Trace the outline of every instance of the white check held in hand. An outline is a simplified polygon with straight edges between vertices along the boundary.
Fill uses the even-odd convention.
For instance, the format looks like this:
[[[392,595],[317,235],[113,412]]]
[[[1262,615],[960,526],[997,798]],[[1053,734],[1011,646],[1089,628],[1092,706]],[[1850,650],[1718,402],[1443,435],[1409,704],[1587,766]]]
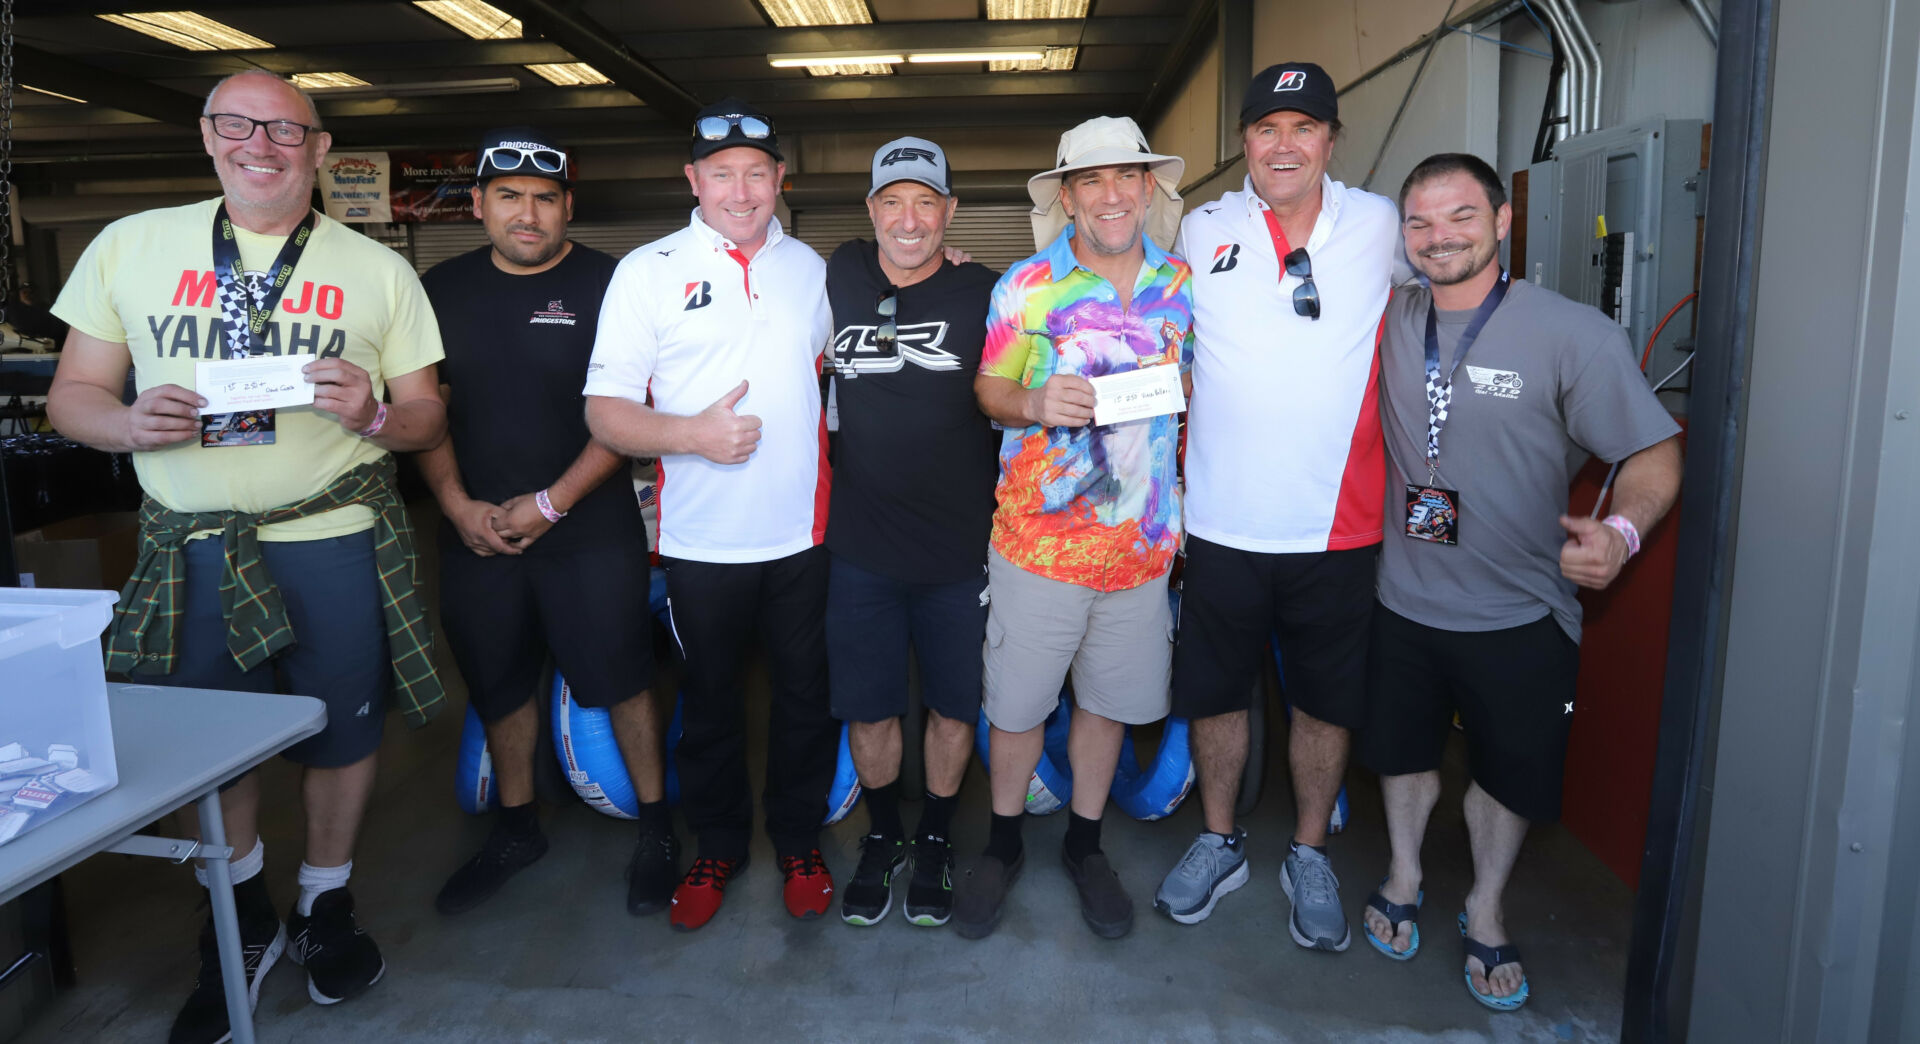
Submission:
[[[1171,362],[1143,368],[1091,378],[1096,396],[1094,424],[1105,425],[1181,412],[1186,408],[1179,367]]]
[[[315,397],[315,387],[302,370],[312,357],[291,355],[287,356],[261,356],[238,359],[195,362],[195,391],[208,401],[199,411],[202,415],[261,410],[312,404]]]

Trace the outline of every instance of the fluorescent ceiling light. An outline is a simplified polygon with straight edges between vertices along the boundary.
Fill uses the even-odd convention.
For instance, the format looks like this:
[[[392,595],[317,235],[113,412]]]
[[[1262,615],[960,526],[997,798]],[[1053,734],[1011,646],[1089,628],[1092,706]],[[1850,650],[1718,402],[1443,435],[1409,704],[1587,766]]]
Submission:
[[[913,53],[907,56],[907,62],[915,64],[960,62],[1007,61],[1039,61],[1045,59],[1045,51],[1041,49],[1015,48],[1004,48],[962,52],[941,52]]]
[[[361,86],[371,86],[369,82],[344,72],[319,72],[294,74],[289,79],[292,84],[303,89],[335,88]]]
[[[404,83],[369,84],[314,88],[311,93],[320,98],[332,98],[374,96],[384,97],[427,96],[508,92],[519,90],[521,86],[519,79],[509,76],[483,79],[445,80]]]
[[[473,39],[519,39],[523,34],[521,22],[507,13],[480,0],[414,0],[414,6],[432,15]]]
[[[57,92],[24,84],[17,85],[26,90],[76,103],[86,104],[86,100]]]
[[[778,27],[801,27],[837,25],[871,24],[873,20],[864,0],[760,0],[760,4],[770,20]],[[901,56],[877,56],[892,61],[824,61],[804,66],[811,75],[888,75],[892,73],[891,64],[902,60]],[[792,67],[776,63],[776,67]]]
[[[102,20],[191,51],[203,51],[272,48],[271,43],[191,11],[172,11],[97,15]]]
[[[991,20],[1085,19],[1088,15],[1091,0],[986,0],[987,17]],[[1071,70],[1077,62],[1078,46],[1063,47],[1047,46],[1043,56],[1037,59],[992,60],[987,67],[991,72],[1014,71],[1058,71]]]
[[[769,65],[778,68],[792,68],[822,66],[852,66],[874,64],[891,64],[900,63],[907,60],[905,55],[897,53],[835,52],[775,53],[768,55]]]
[[[524,67],[558,86],[572,86],[606,84],[613,81],[586,62],[565,63],[528,65]]]

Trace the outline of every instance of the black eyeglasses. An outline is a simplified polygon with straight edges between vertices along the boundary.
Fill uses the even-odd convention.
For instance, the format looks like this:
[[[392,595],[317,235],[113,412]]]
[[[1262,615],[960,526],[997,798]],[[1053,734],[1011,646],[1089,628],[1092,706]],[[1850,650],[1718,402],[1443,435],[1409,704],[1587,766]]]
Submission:
[[[1311,261],[1306,248],[1295,248],[1285,256],[1283,263],[1287,274],[1300,278],[1303,282],[1293,291],[1292,300],[1296,314],[1317,321],[1321,316],[1320,299],[1312,275]]]
[[[308,132],[316,128],[286,120],[260,120],[238,114],[224,113],[213,113],[206,116],[217,135],[232,140],[246,140],[252,137],[256,128],[265,128],[269,141],[286,146],[297,146],[303,143]]]
[[[882,321],[875,330],[874,337],[877,346],[883,355],[891,355],[896,351],[897,331],[896,319],[898,308],[899,288],[890,284],[877,298],[875,309]]]
[[[745,138],[763,140],[773,136],[773,126],[771,121],[763,117],[747,115],[731,115],[727,116],[711,116],[698,119],[695,124],[695,136],[708,141],[720,141],[726,139],[736,126]]]
[[[534,168],[547,173],[563,173],[567,165],[567,153],[552,149],[527,149],[511,146],[495,146],[482,151],[479,167],[483,170],[490,168],[494,171],[502,172],[516,170],[524,163],[530,163]]]

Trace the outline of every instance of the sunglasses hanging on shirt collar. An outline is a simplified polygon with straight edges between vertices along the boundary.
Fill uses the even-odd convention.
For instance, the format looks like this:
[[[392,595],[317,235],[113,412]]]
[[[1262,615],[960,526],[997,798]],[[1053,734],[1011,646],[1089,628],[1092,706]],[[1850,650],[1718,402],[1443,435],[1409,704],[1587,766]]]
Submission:
[[[743,137],[755,140],[765,140],[773,135],[773,123],[764,117],[748,115],[702,117],[695,122],[695,136],[708,141],[720,141],[728,138],[733,129],[737,128]]]
[[[882,321],[875,329],[874,337],[877,347],[883,356],[891,356],[895,351],[897,337],[898,287],[890,285],[878,296],[875,308]]]
[[[1313,279],[1310,257],[1305,247],[1294,249],[1286,255],[1283,261],[1286,273],[1303,280],[1293,293],[1292,302],[1296,314],[1317,321],[1321,316],[1320,299]]]

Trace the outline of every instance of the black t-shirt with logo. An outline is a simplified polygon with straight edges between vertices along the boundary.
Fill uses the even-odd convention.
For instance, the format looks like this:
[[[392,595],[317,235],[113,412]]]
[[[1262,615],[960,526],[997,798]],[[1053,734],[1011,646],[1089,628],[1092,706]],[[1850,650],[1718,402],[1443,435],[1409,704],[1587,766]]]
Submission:
[[[448,415],[449,434],[466,491],[473,498],[497,503],[549,487],[567,470],[589,442],[582,391],[595,338],[601,302],[616,265],[613,257],[575,243],[565,258],[549,270],[529,275],[506,274],[494,265],[489,246],[441,262],[421,277],[440,326],[446,357],[440,368],[441,380],[451,387]],[[586,496],[528,550],[529,555],[574,549],[609,540],[646,540],[631,481],[619,471]]]
[[[898,291],[895,351],[883,354],[873,336],[882,319],[875,308],[889,281],[880,267],[876,243],[853,239],[837,249],[827,265],[827,286],[836,331],[825,363],[837,383],[839,422],[826,542],[832,552],[861,567],[908,583],[946,583],[979,576],[986,560],[998,467],[998,438],[978,406],[972,387],[984,345],[986,313],[997,274],[983,265],[944,263],[932,277]]]

